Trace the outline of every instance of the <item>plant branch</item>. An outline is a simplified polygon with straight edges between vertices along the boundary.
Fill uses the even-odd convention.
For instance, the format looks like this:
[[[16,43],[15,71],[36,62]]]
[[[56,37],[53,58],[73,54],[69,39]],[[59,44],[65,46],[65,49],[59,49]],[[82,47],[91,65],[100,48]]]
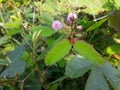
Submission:
[[[66,78],[68,77],[64,76],[50,83],[49,85],[53,85],[54,84],[62,81]]]
[[[24,83],[31,74],[37,70],[39,69],[35,68],[22,80],[21,81],[21,85],[20,90],[24,90]]]

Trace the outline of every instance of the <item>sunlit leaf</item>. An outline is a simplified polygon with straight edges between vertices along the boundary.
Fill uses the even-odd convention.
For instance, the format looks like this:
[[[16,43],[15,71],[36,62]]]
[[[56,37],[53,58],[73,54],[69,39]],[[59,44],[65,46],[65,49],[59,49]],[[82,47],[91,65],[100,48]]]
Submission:
[[[69,3],[68,4],[72,5],[74,7],[85,7],[87,8],[83,9],[84,12],[95,15],[98,14],[99,11],[103,10],[104,12],[104,8],[102,6],[109,0],[69,0]]]
[[[0,0],[0,2],[1,4],[3,0]]]
[[[91,31],[94,30],[102,25],[108,18],[105,18],[101,20],[91,26],[87,29],[87,31]]]
[[[87,59],[85,60],[87,60],[95,64],[103,65],[102,64],[104,63],[104,59],[102,57],[91,45],[84,41],[77,41],[74,45],[74,49],[81,55]]]
[[[11,36],[17,34],[17,33],[21,33],[22,30],[16,29],[17,30],[13,29],[12,30],[8,30],[8,31],[7,35]]]
[[[5,37],[1,37],[0,40],[0,45],[2,45],[6,43],[10,40],[11,37],[7,36],[3,36]]]
[[[106,49],[106,51],[107,53],[111,55],[116,54],[120,54],[120,44],[114,44],[110,46]]]
[[[12,28],[20,29],[20,22],[16,21],[12,22],[8,22],[4,25],[7,27]]]
[[[50,25],[51,25],[54,20],[53,16],[49,13],[47,12],[43,12],[41,16],[40,15],[40,19],[44,22],[42,23],[46,23]]]
[[[39,60],[44,59],[44,58],[47,54],[48,51],[50,51],[50,49],[58,43],[59,43],[59,42],[64,36],[65,35],[61,35],[59,38],[52,42],[52,44],[47,47],[44,52],[43,52],[38,56],[37,60]]]
[[[45,61],[46,65],[52,65],[59,61],[60,60],[67,54],[68,54],[71,48],[71,44],[70,43],[67,39],[64,39],[57,44],[50,50],[46,56]]]
[[[39,34],[43,37],[48,37],[55,33],[55,31],[51,28],[53,27],[43,26],[42,25],[37,27],[36,27],[30,30],[32,31],[30,32],[41,31],[41,34]]]

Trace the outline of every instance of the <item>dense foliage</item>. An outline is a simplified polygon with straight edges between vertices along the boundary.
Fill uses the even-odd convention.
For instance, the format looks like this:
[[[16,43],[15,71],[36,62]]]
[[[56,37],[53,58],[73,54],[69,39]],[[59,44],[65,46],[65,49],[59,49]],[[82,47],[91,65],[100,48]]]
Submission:
[[[120,1],[118,0],[0,0],[0,89],[3,90],[120,90],[120,43]]]

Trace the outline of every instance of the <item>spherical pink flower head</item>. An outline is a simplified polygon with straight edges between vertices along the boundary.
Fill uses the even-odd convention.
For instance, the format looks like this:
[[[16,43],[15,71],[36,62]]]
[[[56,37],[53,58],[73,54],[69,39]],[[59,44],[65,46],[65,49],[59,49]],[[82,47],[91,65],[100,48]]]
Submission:
[[[60,30],[62,27],[62,23],[58,20],[54,21],[52,24],[52,28],[56,31]]]
[[[74,13],[69,13],[67,17],[67,22],[71,24],[73,22],[77,19],[77,14],[73,12]]]

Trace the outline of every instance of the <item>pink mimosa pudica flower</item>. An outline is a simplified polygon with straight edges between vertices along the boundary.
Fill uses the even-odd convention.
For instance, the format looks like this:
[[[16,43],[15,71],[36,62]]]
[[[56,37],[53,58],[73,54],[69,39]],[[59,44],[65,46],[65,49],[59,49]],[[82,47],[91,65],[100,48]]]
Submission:
[[[56,31],[60,30],[62,27],[62,23],[58,20],[54,21],[52,24],[52,28]]]

